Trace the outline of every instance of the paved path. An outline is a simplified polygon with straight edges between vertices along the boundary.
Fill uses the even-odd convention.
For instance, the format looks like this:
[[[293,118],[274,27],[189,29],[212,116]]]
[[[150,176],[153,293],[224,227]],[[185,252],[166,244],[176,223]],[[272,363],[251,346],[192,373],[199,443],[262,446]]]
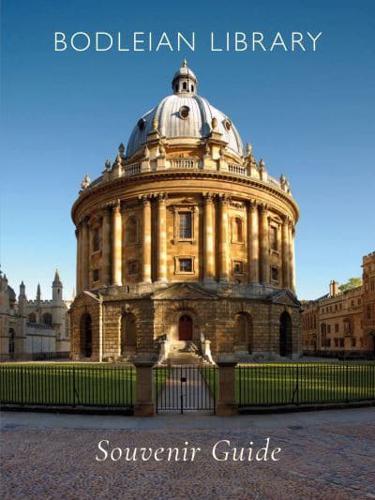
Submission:
[[[212,416],[182,415],[162,416],[148,419],[114,416],[91,416],[4,412],[2,416],[1,451],[2,476],[1,480],[2,498],[9,499],[111,499],[193,499],[273,499],[277,500],[316,499],[375,499],[375,409],[357,409],[270,415],[254,415],[223,418]],[[109,440],[111,447],[183,447],[186,441],[192,446],[198,446],[203,449],[194,462],[157,462],[95,461],[99,440]],[[279,462],[217,462],[212,457],[212,446],[220,439],[230,440],[232,446],[248,446],[251,441],[261,447],[268,436],[272,445],[282,448]]]
[[[181,407],[183,408],[183,412],[207,414],[213,413],[215,405],[210,390],[198,368],[187,367],[182,365],[169,368],[169,375],[160,393],[157,401],[158,413],[181,413]]]

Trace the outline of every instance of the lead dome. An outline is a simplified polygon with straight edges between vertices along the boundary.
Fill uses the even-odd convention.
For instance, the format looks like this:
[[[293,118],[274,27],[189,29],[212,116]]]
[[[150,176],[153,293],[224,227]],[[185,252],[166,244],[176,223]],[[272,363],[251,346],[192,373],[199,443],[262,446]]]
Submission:
[[[198,79],[185,60],[175,74],[172,81],[173,94],[166,97],[152,109],[139,118],[130,136],[126,150],[126,155],[130,158],[142,149],[146,142],[148,136],[153,130],[157,130],[161,136],[167,140],[190,139],[195,139],[198,143],[210,136],[213,130],[218,133],[222,134],[222,138],[227,144],[228,149],[238,157],[243,157],[243,144],[240,135],[232,121],[227,115],[210,104],[208,100],[197,94]]]

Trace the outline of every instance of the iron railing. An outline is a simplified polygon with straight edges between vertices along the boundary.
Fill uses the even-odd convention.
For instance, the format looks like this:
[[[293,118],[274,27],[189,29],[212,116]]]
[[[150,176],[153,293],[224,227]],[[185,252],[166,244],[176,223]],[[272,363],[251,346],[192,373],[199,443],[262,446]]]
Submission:
[[[236,396],[239,407],[319,404],[334,403],[344,403],[375,400],[375,363],[284,363],[244,365],[236,367]]]
[[[66,365],[15,365],[7,364],[0,367],[0,403],[4,405],[36,406],[97,407],[132,408],[134,400],[135,369],[131,367],[109,367],[84,365],[80,366]]]
[[[154,368],[154,376],[156,407],[156,413],[167,412],[177,412],[182,414],[187,411],[190,412],[205,411],[209,413],[215,413],[216,403],[217,368],[210,366],[185,366],[174,366],[158,367]]]

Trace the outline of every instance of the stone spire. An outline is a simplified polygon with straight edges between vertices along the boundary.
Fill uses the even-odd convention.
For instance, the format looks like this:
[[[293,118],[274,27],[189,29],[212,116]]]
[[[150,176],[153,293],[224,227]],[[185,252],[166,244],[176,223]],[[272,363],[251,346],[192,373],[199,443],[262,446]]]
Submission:
[[[63,285],[60,279],[60,277],[57,269],[56,268],[54,279],[52,285],[52,300],[54,301],[58,301],[62,300],[62,293]]]
[[[22,281],[19,288],[19,297],[22,297],[26,295],[25,290],[25,285],[23,281]]]
[[[41,288],[39,283],[38,282],[36,296],[36,301],[39,302],[41,301]]]
[[[58,271],[56,268],[53,284],[53,286],[62,286],[62,285],[59,275]]]

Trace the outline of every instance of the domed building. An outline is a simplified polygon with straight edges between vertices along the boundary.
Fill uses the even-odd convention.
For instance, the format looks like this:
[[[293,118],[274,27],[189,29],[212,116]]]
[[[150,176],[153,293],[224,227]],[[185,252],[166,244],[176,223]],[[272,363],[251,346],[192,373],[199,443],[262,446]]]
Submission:
[[[285,176],[277,180],[268,175],[264,160],[255,160],[251,146],[244,147],[241,137],[231,119],[198,94],[198,79],[185,61],[172,80],[172,93],[137,120],[126,147],[121,144],[115,162],[106,161],[102,175],[92,182],[85,176],[79,196],[72,207],[72,217],[77,229],[77,296],[71,308],[72,359],[111,360],[130,359],[136,354],[151,352],[159,355],[159,361],[176,360],[186,351],[212,362],[219,353],[233,353],[239,360],[297,357],[301,351],[300,328],[300,304],[295,295],[294,232],[299,213]]]

